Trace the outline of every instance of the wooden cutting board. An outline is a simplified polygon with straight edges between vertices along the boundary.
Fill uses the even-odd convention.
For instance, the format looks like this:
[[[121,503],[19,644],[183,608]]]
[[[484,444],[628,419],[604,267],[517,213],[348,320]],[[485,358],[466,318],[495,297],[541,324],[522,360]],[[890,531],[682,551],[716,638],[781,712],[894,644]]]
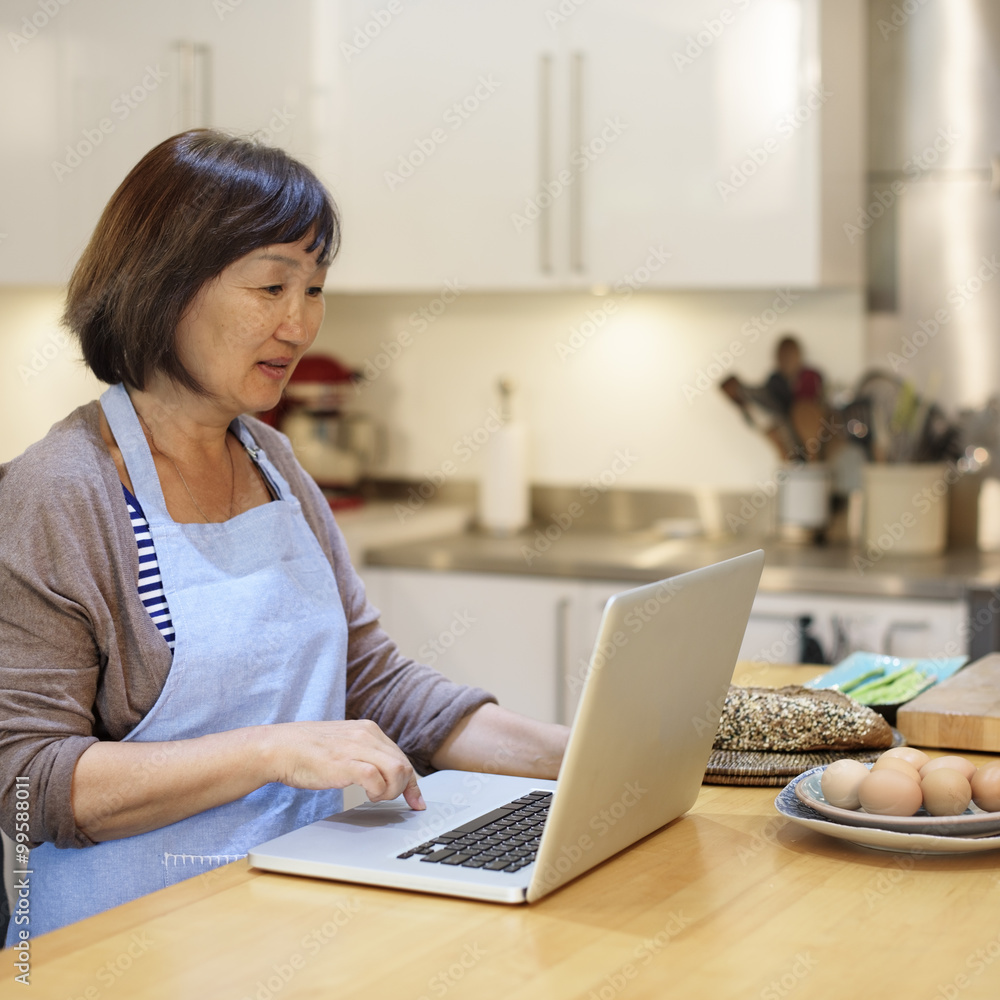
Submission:
[[[1000,751],[1000,654],[993,653],[977,661],[898,708],[896,725],[911,745],[920,746],[995,752]]]

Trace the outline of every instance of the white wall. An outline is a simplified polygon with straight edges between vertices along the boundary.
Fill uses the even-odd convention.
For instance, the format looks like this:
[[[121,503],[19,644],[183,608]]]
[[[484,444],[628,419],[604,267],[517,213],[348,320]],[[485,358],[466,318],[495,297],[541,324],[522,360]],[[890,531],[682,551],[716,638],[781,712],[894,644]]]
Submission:
[[[0,462],[9,460],[45,434],[51,425],[79,405],[98,396],[104,387],[83,365],[77,343],[58,325],[63,303],[62,288],[0,289],[0,349],[5,363],[0,366]]]
[[[423,330],[418,309],[437,310],[433,296],[331,296],[317,346],[377,375],[363,386],[353,405],[386,421],[390,429],[390,449],[381,469],[384,474],[418,478],[440,469],[447,458],[456,461],[455,444],[481,426],[496,397],[494,386],[499,375],[509,375],[520,388],[521,409],[532,431],[531,481],[552,485],[577,485],[607,469],[617,451],[628,451],[636,460],[617,485],[635,488],[711,485],[739,489],[771,474],[777,461],[772,447],[745,425],[736,410],[715,387],[732,343],[746,352],[726,369],[750,381],[762,381],[772,367],[774,345],[782,333],[795,330],[805,344],[807,360],[819,367],[831,383],[852,384],[863,365],[864,320],[862,296],[854,292],[798,292],[789,306],[774,292],[637,293],[628,301],[582,294],[462,295]],[[459,465],[455,478],[472,478],[478,473],[480,452]],[[741,333],[756,316],[774,320],[764,333]],[[782,316],[766,313],[776,300],[788,310]],[[603,325],[584,325],[603,312]],[[389,363],[387,345],[398,355]]]
[[[395,344],[397,357],[361,390],[351,405],[376,416],[388,426],[390,447],[380,470],[385,475],[420,478],[440,469],[449,458],[456,466],[455,479],[478,475],[480,451],[464,462],[454,447],[482,426],[496,400],[494,386],[498,376],[509,375],[520,389],[521,410],[532,431],[531,479],[547,485],[578,485],[608,469],[619,451],[635,459],[616,485],[639,488],[709,485],[740,489],[770,475],[776,463],[771,447],[744,425],[735,408],[714,388],[722,369],[719,360],[734,342],[746,351],[728,369],[751,381],[762,380],[770,369],[774,345],[781,332],[795,330],[806,345],[807,357],[835,383],[852,383],[863,364],[864,318],[861,297],[853,292],[800,292],[781,317],[767,316],[777,292],[638,293],[630,299],[574,294],[499,295],[465,294],[446,304],[426,295],[329,295],[326,320],[316,346],[358,367],[387,361],[384,344]],[[75,343],[60,330],[61,289],[6,289],[0,291],[0,349],[8,363],[0,368],[0,462],[15,456],[75,406],[98,395],[103,386],[83,369]],[[741,332],[756,316],[775,321],[755,339]],[[422,308],[437,317],[423,329],[412,317]],[[698,376],[711,370],[713,386],[700,392]]]

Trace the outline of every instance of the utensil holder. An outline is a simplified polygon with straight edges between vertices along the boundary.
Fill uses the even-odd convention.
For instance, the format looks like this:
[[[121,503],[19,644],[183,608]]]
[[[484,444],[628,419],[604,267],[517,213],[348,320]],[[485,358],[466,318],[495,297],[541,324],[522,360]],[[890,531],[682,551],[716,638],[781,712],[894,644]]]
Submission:
[[[864,536],[870,559],[873,552],[881,555],[918,554],[939,554],[946,546],[949,483],[947,478],[948,466],[942,463],[917,463],[913,464],[868,464],[864,471],[865,497]]]

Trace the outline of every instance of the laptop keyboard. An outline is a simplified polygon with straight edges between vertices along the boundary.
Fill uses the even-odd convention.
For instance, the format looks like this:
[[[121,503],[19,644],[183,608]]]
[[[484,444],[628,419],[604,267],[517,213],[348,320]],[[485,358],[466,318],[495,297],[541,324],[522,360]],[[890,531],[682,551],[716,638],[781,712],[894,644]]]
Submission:
[[[507,872],[516,872],[534,861],[552,797],[552,792],[533,791],[397,856],[401,859],[414,858],[423,862]]]

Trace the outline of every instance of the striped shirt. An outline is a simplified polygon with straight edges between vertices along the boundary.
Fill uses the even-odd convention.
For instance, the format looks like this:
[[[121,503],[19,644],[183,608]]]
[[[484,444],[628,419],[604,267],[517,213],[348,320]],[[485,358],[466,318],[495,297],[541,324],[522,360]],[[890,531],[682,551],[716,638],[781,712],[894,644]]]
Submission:
[[[122,486],[138,548],[139,562],[139,572],[138,589],[142,602],[154,623],[164,637],[172,652],[175,645],[175,633],[162,583],[159,567],[148,525],[139,502],[123,484]]]

